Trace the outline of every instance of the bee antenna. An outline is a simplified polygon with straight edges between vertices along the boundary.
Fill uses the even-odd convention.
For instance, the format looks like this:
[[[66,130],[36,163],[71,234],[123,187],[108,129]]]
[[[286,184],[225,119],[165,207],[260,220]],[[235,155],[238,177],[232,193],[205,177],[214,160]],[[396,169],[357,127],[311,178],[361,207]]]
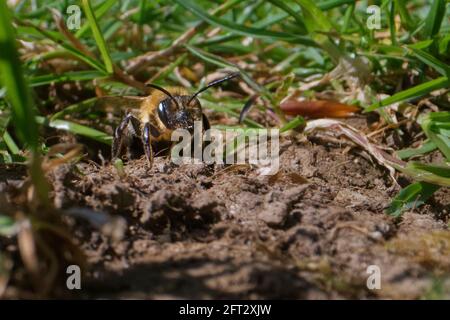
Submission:
[[[204,87],[197,91],[189,100],[187,104],[189,105],[193,99],[195,99],[199,94],[213,86],[214,86],[221,83],[225,81],[227,81],[233,78],[240,76],[240,72],[233,72],[235,73],[228,74],[228,75],[224,77],[213,81],[208,84]]]
[[[151,83],[147,83],[146,86],[160,91],[167,95],[172,101],[174,101],[177,106],[180,107],[176,99],[172,96],[170,92],[163,88],[157,85]]]

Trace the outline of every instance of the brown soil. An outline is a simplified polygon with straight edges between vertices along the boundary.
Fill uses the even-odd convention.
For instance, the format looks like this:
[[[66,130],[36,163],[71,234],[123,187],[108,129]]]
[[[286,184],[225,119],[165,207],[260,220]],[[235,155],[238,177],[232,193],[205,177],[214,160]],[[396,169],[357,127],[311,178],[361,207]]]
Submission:
[[[52,197],[58,208],[85,207],[125,218],[127,225],[125,236],[119,240],[112,239],[80,219],[71,218],[67,220],[86,254],[91,268],[83,277],[82,298],[236,298],[280,298],[303,299],[332,298],[421,298],[440,293],[450,285],[446,275],[450,269],[450,237],[447,224],[450,200],[449,191],[441,189],[428,204],[405,214],[400,221],[385,215],[384,210],[398,190],[385,170],[355,149],[349,151],[343,148],[322,143],[286,138],[281,144],[280,172],[274,176],[260,176],[255,169],[247,166],[188,165],[176,166],[167,157],[156,157],[153,168],[149,170],[144,159],[128,161],[125,166],[126,176],[120,176],[113,166],[88,163],[60,167],[49,175],[56,189]],[[366,285],[368,265],[377,265],[381,268],[382,290],[369,290]]]

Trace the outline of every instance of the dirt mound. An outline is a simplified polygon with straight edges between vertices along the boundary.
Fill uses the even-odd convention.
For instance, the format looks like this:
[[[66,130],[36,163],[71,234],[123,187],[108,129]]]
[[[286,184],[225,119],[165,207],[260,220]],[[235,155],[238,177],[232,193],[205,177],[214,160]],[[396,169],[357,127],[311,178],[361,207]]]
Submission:
[[[114,167],[91,164],[77,164],[77,170],[66,166],[53,173],[52,179],[57,187],[54,193],[55,204],[60,208],[85,207],[125,218],[128,227],[122,240],[114,241],[79,221],[74,222],[73,229],[88,256],[92,267],[85,280],[83,295],[88,297],[143,298],[420,298],[432,291],[437,279],[443,279],[450,266],[445,255],[450,249],[450,240],[441,210],[448,210],[449,196],[447,190],[439,191],[433,199],[435,206],[428,205],[405,215],[401,224],[382,212],[397,191],[385,170],[360,155],[344,149],[288,139],[282,143],[279,174],[272,176],[260,176],[255,169],[247,166],[175,165],[167,158],[157,157],[152,169],[148,169],[145,159],[129,161],[125,166],[125,176],[120,176]],[[368,265],[378,265],[381,271],[382,286],[380,290],[369,290],[366,285]],[[419,245],[427,247],[427,253],[417,255]]]

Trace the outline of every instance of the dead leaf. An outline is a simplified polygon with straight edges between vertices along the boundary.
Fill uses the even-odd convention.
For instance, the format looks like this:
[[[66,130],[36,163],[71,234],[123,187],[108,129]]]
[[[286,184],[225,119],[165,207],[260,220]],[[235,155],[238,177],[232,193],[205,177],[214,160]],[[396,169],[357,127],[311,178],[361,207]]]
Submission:
[[[290,99],[281,103],[280,107],[283,112],[289,115],[300,115],[304,117],[312,119],[325,118],[344,118],[352,116],[355,113],[359,111],[358,107],[351,105],[343,104],[335,101],[327,100],[301,101],[294,99]]]

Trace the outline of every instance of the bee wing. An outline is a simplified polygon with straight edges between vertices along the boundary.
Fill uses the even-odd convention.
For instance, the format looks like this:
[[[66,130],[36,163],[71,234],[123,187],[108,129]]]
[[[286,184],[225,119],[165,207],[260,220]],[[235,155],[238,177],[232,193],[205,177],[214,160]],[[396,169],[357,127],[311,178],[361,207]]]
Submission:
[[[140,109],[141,105],[146,98],[145,97],[131,96],[107,96],[98,98],[96,102],[94,107],[98,110],[102,110],[106,112],[117,114],[123,113],[130,109]]]

